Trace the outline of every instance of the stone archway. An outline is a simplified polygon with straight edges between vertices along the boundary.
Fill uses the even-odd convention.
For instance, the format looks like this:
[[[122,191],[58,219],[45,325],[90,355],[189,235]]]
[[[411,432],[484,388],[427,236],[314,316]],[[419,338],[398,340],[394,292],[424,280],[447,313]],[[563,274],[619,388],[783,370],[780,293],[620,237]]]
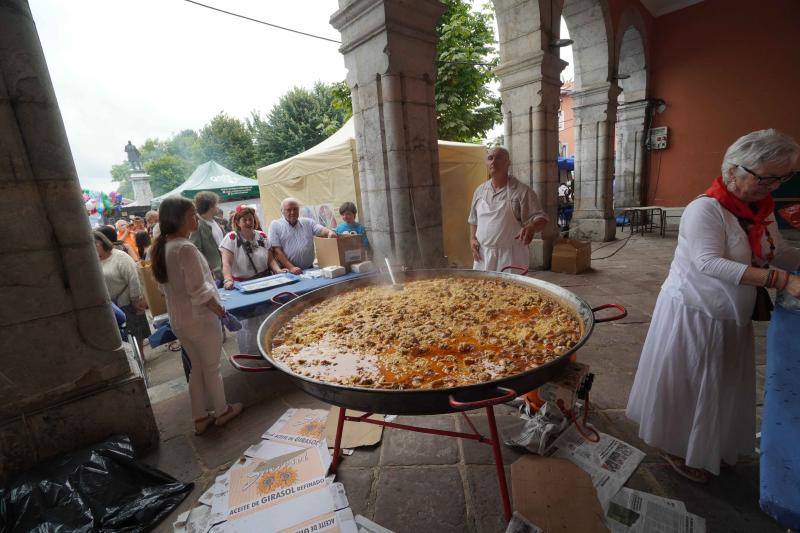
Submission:
[[[505,143],[511,154],[512,172],[519,179],[529,184],[538,195],[551,221],[542,233],[542,239],[533,240],[530,265],[537,268],[549,268],[553,244],[558,235],[557,219],[558,197],[558,171],[557,167],[559,90],[561,85],[560,74],[566,63],[559,58],[556,49],[550,45],[559,36],[559,20],[557,14],[563,0],[493,0],[497,20],[500,62],[495,71],[499,79],[503,113]]]
[[[620,20],[620,31],[617,45],[618,73],[621,92],[618,99],[616,134],[614,197],[616,207],[639,206],[643,205],[643,168],[646,128],[648,80],[645,25],[638,10],[631,8],[624,12]]]
[[[565,0],[562,13],[573,43],[573,53],[575,72],[575,89],[573,93],[575,123],[575,208],[572,235],[579,238],[604,241],[613,239],[615,235],[615,225],[613,209],[613,126],[616,120],[616,100],[619,89],[614,80],[611,57],[613,40],[608,6],[606,0]]]

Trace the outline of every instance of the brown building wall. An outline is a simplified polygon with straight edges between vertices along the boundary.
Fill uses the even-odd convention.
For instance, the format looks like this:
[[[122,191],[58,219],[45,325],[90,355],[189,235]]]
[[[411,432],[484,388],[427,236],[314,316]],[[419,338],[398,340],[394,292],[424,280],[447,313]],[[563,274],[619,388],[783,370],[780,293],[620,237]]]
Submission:
[[[563,129],[561,123],[559,123],[559,141],[560,145],[566,145],[566,156],[574,156],[575,152],[575,143],[574,138],[575,136],[573,107],[573,98],[568,94],[562,93],[560,97],[560,108],[563,114]],[[564,88],[571,88],[572,83],[564,84]]]
[[[706,0],[701,3],[655,19],[655,27],[650,42],[650,96],[665,99],[667,107],[664,113],[655,115],[654,126],[669,126],[669,149],[650,153],[647,195],[649,205],[684,206],[704,190],[720,172],[721,159],[727,147],[738,137],[753,130],[774,127],[800,140],[800,105],[798,101],[800,82],[800,46],[796,43],[800,23],[800,0]]]

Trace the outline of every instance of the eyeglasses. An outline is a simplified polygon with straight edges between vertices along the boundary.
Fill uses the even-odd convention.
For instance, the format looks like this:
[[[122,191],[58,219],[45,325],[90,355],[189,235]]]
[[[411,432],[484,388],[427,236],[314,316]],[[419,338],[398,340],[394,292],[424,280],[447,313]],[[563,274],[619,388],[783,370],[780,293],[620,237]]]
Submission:
[[[793,171],[783,176],[761,176],[757,174],[751,170],[741,165],[734,165],[741,168],[753,176],[757,179],[759,183],[764,183],[768,185],[772,185],[776,183],[783,183],[787,182],[796,177],[800,176],[800,171]]]

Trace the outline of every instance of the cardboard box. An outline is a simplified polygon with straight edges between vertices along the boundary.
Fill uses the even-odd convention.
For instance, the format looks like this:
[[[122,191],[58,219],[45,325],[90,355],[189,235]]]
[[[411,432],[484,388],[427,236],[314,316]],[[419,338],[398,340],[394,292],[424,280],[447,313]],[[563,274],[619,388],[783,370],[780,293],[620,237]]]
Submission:
[[[591,243],[588,241],[583,241],[572,239],[560,239],[555,243],[552,257],[551,270],[554,272],[570,274],[577,274],[582,272],[591,268]]]
[[[362,262],[364,254],[361,235],[339,235],[337,239],[321,237],[314,237],[314,241],[317,261],[320,267],[333,266],[343,266],[349,273],[351,264]]]
[[[148,306],[151,312],[154,317],[163,314],[167,312],[167,308],[164,294],[159,289],[158,284],[153,275],[150,262],[146,261],[142,261],[137,264],[137,270],[143,293]]]

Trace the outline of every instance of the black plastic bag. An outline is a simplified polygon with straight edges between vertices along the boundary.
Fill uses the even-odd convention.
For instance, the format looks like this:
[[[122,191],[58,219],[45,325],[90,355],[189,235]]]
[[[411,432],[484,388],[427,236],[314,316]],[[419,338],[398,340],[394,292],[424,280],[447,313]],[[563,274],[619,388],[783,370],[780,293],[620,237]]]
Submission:
[[[193,483],[183,483],[164,473],[134,460],[134,453],[129,437],[118,435],[88,448],[70,453],[39,465],[16,479],[0,492],[0,533],[23,532],[141,532],[151,530],[178,505],[192,491]]]

